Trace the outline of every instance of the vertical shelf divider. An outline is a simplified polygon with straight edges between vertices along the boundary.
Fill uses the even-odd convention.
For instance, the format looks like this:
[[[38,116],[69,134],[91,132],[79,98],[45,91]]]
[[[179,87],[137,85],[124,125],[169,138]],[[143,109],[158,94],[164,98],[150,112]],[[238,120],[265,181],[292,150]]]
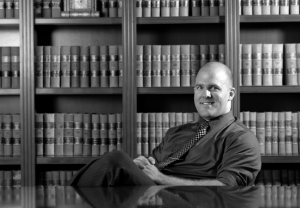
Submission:
[[[21,0],[20,3],[20,68],[20,85],[21,89],[20,96],[21,129],[22,140],[21,141],[21,159],[22,181],[22,186],[35,186],[35,150],[34,127],[35,108],[34,97],[35,90],[34,87],[34,37],[33,39],[34,31],[34,21],[33,0]]]
[[[233,100],[233,114],[237,117],[238,117],[240,110],[240,95],[239,90],[240,92],[239,79],[239,54],[240,32],[240,23],[239,18],[240,20],[239,11],[239,1],[232,0],[234,1],[227,1],[226,4],[225,25],[226,35],[225,34],[226,40],[226,65],[232,70],[233,74],[233,84],[236,90],[236,95],[234,99]]]
[[[123,83],[123,92],[122,96],[123,104],[122,102],[123,116],[123,148],[126,153],[132,158],[136,156],[136,124],[137,102],[136,75],[136,69],[135,65],[136,59],[136,16],[135,1],[124,1],[123,11],[122,26],[122,33],[123,55],[124,59],[123,62],[124,66]]]

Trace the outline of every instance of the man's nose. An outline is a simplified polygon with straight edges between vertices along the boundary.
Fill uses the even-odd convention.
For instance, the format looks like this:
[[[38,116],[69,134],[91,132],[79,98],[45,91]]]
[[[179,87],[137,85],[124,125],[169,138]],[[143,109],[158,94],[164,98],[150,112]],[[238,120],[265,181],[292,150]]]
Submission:
[[[203,95],[206,97],[211,97],[211,92],[210,91],[206,89],[206,91],[205,89]]]

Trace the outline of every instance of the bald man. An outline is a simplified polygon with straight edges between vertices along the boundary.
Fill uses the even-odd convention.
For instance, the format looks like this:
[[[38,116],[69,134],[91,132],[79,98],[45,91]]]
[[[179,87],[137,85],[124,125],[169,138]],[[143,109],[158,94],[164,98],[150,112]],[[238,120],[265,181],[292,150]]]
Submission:
[[[173,185],[234,186],[246,186],[253,185],[256,177],[261,167],[261,161],[259,145],[257,139],[253,133],[236,118],[232,114],[231,109],[232,101],[235,95],[235,89],[232,83],[232,74],[229,68],[223,64],[216,62],[210,62],[202,67],[199,71],[196,78],[194,92],[194,102],[200,117],[200,121],[186,124],[171,128],[167,132],[160,145],[153,150],[151,157],[147,158],[140,156],[132,161],[126,154],[116,151],[106,154],[98,159],[87,165],[69,182],[69,185],[80,186],[113,185]]]

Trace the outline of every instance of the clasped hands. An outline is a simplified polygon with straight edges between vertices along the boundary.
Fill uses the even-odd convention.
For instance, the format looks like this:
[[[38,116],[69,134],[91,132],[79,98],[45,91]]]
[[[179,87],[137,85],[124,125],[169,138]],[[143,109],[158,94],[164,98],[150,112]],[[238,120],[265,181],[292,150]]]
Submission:
[[[156,183],[159,183],[163,175],[157,168],[154,164],[155,164],[155,160],[153,157],[149,157],[147,158],[143,156],[140,156],[132,161],[148,176]]]

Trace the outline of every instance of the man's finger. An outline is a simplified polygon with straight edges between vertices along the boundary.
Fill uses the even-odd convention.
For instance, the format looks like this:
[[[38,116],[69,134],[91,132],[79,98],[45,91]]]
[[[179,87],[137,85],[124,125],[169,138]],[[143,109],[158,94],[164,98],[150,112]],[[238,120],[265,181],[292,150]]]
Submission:
[[[154,165],[155,163],[155,159],[153,157],[149,157],[148,159],[151,164]]]

